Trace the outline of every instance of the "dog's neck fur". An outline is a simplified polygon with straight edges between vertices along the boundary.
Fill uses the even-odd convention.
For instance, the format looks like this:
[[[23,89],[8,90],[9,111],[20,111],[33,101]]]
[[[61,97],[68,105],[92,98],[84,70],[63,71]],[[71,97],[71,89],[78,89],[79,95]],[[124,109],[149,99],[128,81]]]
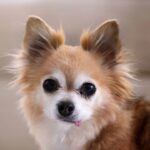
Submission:
[[[134,132],[132,128],[133,121],[132,114],[133,116],[132,111],[127,112],[123,111],[125,112],[122,111],[122,113],[118,114],[118,116],[115,122],[110,123],[103,128],[97,136],[86,144],[84,149],[87,150],[109,150],[107,149],[116,150],[137,150],[136,147],[135,143],[132,141],[134,141],[133,132]]]
[[[90,123],[90,121],[83,124],[79,127],[76,126],[72,124],[71,126],[69,123],[69,125],[56,121],[56,123],[53,119],[52,121],[45,119],[43,119],[43,120],[35,125],[34,125],[33,129],[31,126],[31,133],[33,133],[36,138],[36,139],[40,145],[42,150],[51,150],[49,149],[56,150],[77,150],[75,149],[81,150],[88,140],[94,139],[95,135],[99,132],[100,129],[91,121]]]

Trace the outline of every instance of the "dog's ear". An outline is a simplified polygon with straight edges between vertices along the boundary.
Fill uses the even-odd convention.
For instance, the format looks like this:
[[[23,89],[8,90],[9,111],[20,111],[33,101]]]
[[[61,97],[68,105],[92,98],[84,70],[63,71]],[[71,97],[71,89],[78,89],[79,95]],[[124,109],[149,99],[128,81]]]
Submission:
[[[62,30],[58,32],[53,29],[44,21],[41,18],[33,16],[30,16],[27,21],[26,26],[26,27],[23,44],[24,53],[25,53],[29,60],[33,62],[38,60],[42,58],[41,57],[45,56],[49,54],[53,51],[57,49],[58,47],[64,43],[64,35]]]
[[[116,64],[116,59],[117,55],[121,49],[121,45],[119,37],[119,29],[118,24],[115,20],[112,20],[105,22],[93,31],[90,32],[90,31],[83,33],[80,40],[82,48],[88,51],[95,52],[97,56],[99,53],[103,58],[104,61],[102,62],[109,64],[110,66],[114,66],[112,65]]]

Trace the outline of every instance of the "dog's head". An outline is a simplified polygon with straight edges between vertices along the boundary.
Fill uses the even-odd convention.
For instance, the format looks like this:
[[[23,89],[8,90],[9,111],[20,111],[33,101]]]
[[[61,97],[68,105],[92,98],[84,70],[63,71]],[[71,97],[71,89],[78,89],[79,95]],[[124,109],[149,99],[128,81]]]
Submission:
[[[23,65],[20,69],[20,75],[18,79],[19,82],[22,86],[22,90],[25,94],[25,100],[22,104],[27,114],[32,120],[36,120],[41,117],[45,117],[52,120],[63,122],[70,125],[73,123],[80,126],[80,123],[94,119],[106,122],[115,118],[115,114],[118,110],[131,95],[130,85],[127,79],[129,76],[123,53],[121,49],[121,44],[119,38],[119,31],[117,22],[113,20],[107,21],[94,30],[83,33],[80,40],[81,46],[72,46],[64,45],[64,35],[62,31],[56,31],[50,27],[41,19],[37,17],[30,17],[27,22],[23,45],[23,49],[21,52],[20,56]]]

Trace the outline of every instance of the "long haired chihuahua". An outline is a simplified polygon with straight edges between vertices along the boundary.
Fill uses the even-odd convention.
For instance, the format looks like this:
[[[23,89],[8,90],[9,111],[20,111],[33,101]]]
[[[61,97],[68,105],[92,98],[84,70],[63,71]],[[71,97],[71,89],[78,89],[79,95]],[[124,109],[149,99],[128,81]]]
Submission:
[[[119,30],[118,23],[114,20],[106,21],[94,30],[85,32],[81,35],[80,42],[80,46],[70,46],[64,44],[64,34],[62,30],[56,31],[50,27],[47,23],[38,17],[32,16],[27,19],[22,51],[18,54],[21,66],[19,69],[17,76],[17,82],[20,86],[23,95],[20,101],[20,105],[28,124],[30,131],[42,150],[150,150],[150,104],[141,98],[136,98],[132,89],[132,85],[130,81],[132,77],[128,64],[125,53],[122,49],[121,42],[119,36]]]

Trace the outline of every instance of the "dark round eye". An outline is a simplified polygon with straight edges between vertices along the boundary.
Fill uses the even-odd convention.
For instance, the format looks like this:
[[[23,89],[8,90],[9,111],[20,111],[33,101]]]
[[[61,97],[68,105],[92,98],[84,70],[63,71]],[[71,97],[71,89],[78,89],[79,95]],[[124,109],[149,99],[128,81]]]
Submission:
[[[86,82],[88,83],[84,83],[81,87],[80,90],[80,94],[86,97],[90,97],[91,96],[96,92],[96,88],[94,84],[90,83]]]
[[[44,90],[47,92],[53,92],[59,89],[60,86],[57,80],[53,79],[48,79],[44,81],[43,86]]]

